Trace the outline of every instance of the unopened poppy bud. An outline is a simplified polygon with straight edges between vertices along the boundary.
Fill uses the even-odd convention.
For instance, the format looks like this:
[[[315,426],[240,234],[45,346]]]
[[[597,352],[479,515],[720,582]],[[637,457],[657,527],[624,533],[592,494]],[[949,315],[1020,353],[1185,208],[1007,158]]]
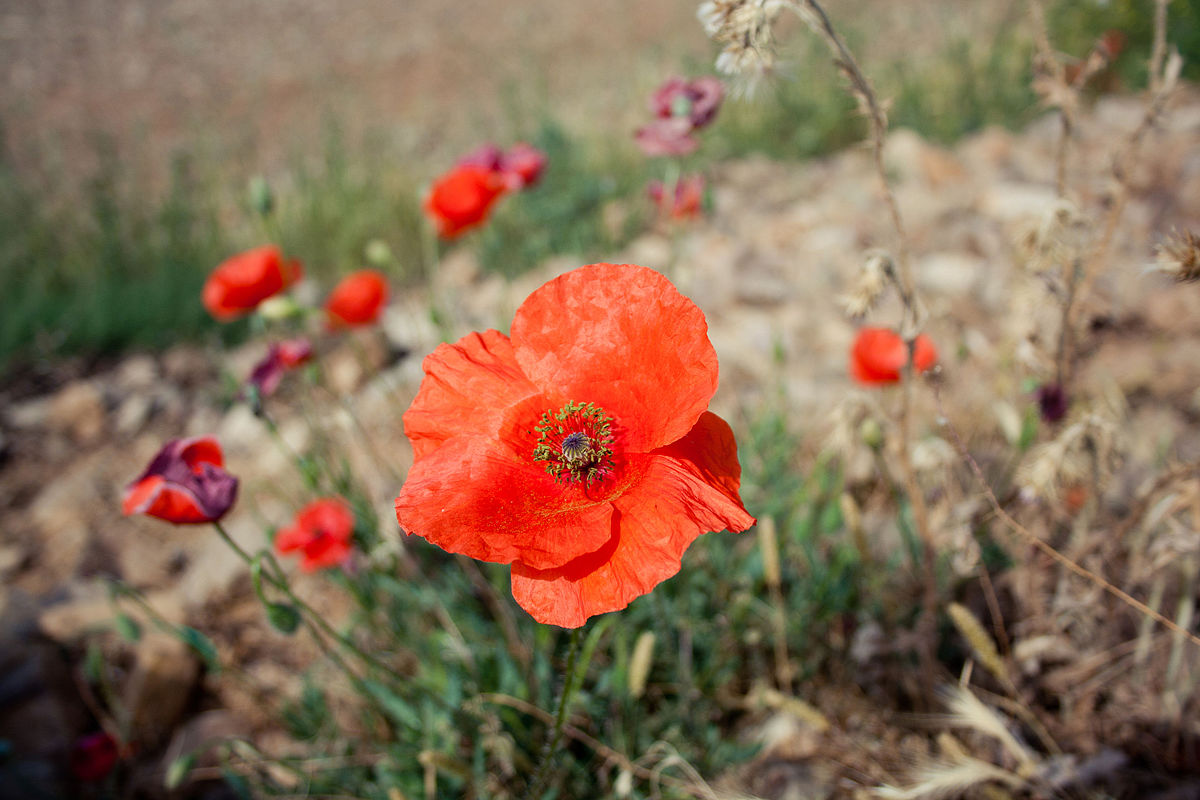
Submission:
[[[303,308],[289,296],[277,295],[262,302],[257,309],[257,313],[266,320],[273,321],[282,321],[299,316],[303,313]]]
[[[267,618],[272,627],[282,633],[289,635],[296,631],[301,621],[300,615],[296,608],[288,604],[273,603],[266,605]]]
[[[249,181],[248,194],[250,205],[253,211],[263,217],[268,217],[274,211],[274,198],[273,193],[266,179],[261,176],[255,176]]]
[[[859,433],[862,442],[874,450],[878,450],[882,447],[884,440],[883,431],[878,421],[872,418],[867,418],[860,424]]]
[[[366,260],[370,265],[382,268],[387,267],[395,263],[396,259],[392,250],[387,242],[381,239],[373,239],[367,243],[364,251],[364,255]]]
[[[655,634],[649,631],[642,632],[636,641],[630,664],[628,676],[628,685],[631,698],[639,698],[644,692],[649,673],[653,662],[653,653],[655,641]]]

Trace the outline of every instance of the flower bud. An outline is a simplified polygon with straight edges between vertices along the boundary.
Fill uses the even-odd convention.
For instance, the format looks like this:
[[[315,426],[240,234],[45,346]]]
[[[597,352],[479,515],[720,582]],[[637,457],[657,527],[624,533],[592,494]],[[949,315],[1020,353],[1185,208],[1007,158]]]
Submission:
[[[250,181],[248,187],[248,196],[250,205],[253,211],[263,217],[269,217],[274,209],[274,198],[273,193],[266,179],[261,176],[254,176]]]
[[[877,420],[867,417],[860,425],[859,430],[859,434],[863,443],[874,450],[879,450],[882,446],[884,441],[883,430]]]

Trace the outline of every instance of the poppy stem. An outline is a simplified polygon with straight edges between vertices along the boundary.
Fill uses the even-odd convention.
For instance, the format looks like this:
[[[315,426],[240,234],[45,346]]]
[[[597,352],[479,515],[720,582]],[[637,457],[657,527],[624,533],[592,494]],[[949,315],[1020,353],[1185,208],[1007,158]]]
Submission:
[[[267,582],[286,596],[300,611],[307,627],[320,644],[325,640],[316,635],[316,628],[355,655],[361,662],[380,670],[397,679],[401,679],[390,667],[364,651],[348,638],[334,630],[325,619],[308,604],[296,595],[291,588],[279,563],[269,551],[265,551],[266,560],[271,564],[272,569],[262,573]],[[213,526],[224,541],[239,557],[249,565],[254,564],[254,557],[235,541],[218,521],[213,521]],[[342,666],[356,682],[360,680],[343,662],[338,666]],[[341,661],[340,657],[334,660]]]
[[[579,676],[575,675],[579,662],[579,656],[583,627],[571,630],[566,669],[563,679],[553,728],[547,738],[541,754],[538,767],[531,779],[525,800],[540,800],[549,781],[552,761],[562,742],[567,714],[570,705],[570,701],[579,682]]]

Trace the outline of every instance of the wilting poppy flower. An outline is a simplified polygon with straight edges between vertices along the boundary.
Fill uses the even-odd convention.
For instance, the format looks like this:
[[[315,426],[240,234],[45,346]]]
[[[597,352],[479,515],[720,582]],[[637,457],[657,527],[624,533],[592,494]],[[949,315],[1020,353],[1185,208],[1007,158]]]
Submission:
[[[119,749],[116,740],[106,732],[99,731],[77,739],[72,746],[69,755],[69,762],[72,773],[78,780],[91,782],[102,780],[110,773],[119,759]]]
[[[704,127],[714,119],[724,95],[724,87],[720,80],[709,75],[688,81],[678,77],[671,78],[661,85],[652,95],[650,101],[650,109],[659,119],[680,118],[687,119],[691,128],[696,129]]]
[[[908,347],[898,333],[888,329],[867,327],[860,330],[852,349],[850,366],[852,375],[862,383],[870,385],[893,383],[900,381],[900,374],[908,359]],[[918,373],[928,370],[937,360],[937,351],[931,339],[923,334],[918,336],[915,342],[913,364]]]
[[[686,118],[678,118],[659,119],[635,131],[635,142],[645,155],[653,157],[664,156],[681,156],[690,154],[698,148],[700,142],[690,135],[692,128],[690,121]]]
[[[458,166],[472,165],[482,167],[496,173],[504,182],[506,190],[514,191],[523,189],[536,183],[540,178],[547,164],[547,157],[542,151],[526,143],[522,142],[514,145],[505,151],[490,143],[481,146],[459,160]]]
[[[323,498],[310,503],[297,513],[291,526],[278,530],[274,542],[276,550],[282,554],[299,551],[301,555],[300,567],[303,571],[308,572],[339,565],[344,562],[352,550],[352,538],[354,526],[354,517],[352,512],[342,500],[335,498]]]
[[[659,273],[641,266],[597,264],[576,269],[541,286],[517,309],[509,337],[490,329],[438,347],[424,362],[426,376],[403,421],[416,458],[395,504],[399,523],[406,530],[445,549],[481,560],[512,564],[512,590],[516,601],[540,623],[576,628],[594,615],[619,609],[679,571],[683,552],[704,531],[745,530],[754,523],[739,499],[740,466],[730,426],[706,409],[717,385],[717,361],[702,312]]]
[[[223,469],[223,453],[215,437],[203,436],[193,438],[172,440],[163,447],[142,474],[125,488],[122,507],[125,514],[144,514],[178,524],[194,524],[216,521],[226,513],[236,499],[238,480]]]
[[[380,272],[373,270],[359,270],[347,276],[335,286],[325,304],[329,324],[332,328],[367,325],[375,322],[387,301],[389,291],[386,277]]]
[[[697,174],[680,177],[674,184],[674,191],[669,194],[661,181],[651,181],[647,188],[647,194],[663,217],[679,220],[694,218],[700,216],[705,183],[702,175]]]
[[[423,207],[434,222],[439,235],[444,238],[450,239],[485,221],[493,205],[506,190],[506,185],[502,176],[492,170],[476,165],[461,165],[453,168],[434,183]]]
[[[311,342],[306,337],[271,343],[266,356],[256,364],[247,382],[256,388],[260,396],[265,397],[271,395],[277,388],[285,372],[308,361],[312,357],[313,350]]]
[[[210,275],[203,288],[202,299],[205,307],[214,318],[224,321],[249,313],[265,300],[290,286],[302,276],[302,270],[299,262],[285,260],[277,246],[267,245],[238,254],[221,263]]]

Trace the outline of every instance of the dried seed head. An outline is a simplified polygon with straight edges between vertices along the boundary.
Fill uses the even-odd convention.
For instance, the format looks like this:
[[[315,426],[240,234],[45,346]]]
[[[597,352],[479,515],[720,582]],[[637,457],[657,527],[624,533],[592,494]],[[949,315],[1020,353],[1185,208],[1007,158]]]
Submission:
[[[773,38],[773,27],[784,4],[779,0],[709,0],[698,7],[697,16],[710,38],[726,46],[715,62],[718,71],[735,79],[734,94],[751,94],[761,79],[774,71],[776,60]]]
[[[847,315],[853,318],[861,318],[874,308],[886,289],[888,273],[893,269],[892,258],[885,252],[876,250],[867,253],[867,257],[854,284],[849,292],[839,297],[838,301]]]
[[[1200,281],[1200,237],[1189,230],[1180,233],[1174,232],[1156,248],[1156,261],[1155,268],[1171,275],[1179,282],[1191,282]]]

